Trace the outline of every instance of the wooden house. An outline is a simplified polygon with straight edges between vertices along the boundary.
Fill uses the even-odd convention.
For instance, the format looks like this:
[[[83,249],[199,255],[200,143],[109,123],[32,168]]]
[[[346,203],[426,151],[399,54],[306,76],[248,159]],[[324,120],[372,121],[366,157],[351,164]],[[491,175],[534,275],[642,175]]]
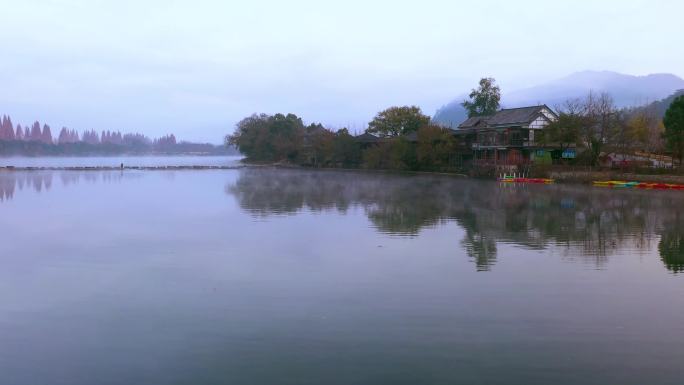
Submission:
[[[517,108],[503,109],[491,116],[481,117],[471,117],[459,125],[456,131],[457,135],[470,139],[474,163],[480,164],[508,166],[528,164],[534,162],[535,156],[540,157],[545,149],[535,141],[535,137],[551,122],[558,118],[557,114],[545,105]]]

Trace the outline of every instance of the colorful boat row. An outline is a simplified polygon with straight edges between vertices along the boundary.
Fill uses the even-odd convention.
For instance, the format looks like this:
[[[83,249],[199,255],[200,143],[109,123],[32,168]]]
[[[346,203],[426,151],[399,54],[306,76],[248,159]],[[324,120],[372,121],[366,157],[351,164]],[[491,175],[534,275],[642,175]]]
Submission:
[[[526,183],[545,184],[549,184],[554,183],[554,179],[542,178],[535,178],[515,177],[504,177],[499,179],[500,182],[513,183]]]
[[[645,182],[627,181],[594,181],[593,184],[600,187],[621,188],[633,188],[656,189],[669,189],[684,190],[684,185],[680,184],[654,183]]]

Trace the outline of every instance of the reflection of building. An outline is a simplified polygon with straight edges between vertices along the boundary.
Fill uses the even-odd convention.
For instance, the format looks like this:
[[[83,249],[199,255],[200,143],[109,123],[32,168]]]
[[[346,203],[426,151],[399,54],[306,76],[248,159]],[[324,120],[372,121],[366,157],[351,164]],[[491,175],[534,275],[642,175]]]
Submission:
[[[542,162],[551,160],[549,151],[535,140],[547,125],[558,118],[555,112],[545,105],[518,108],[502,109],[492,116],[482,117],[471,117],[459,125],[455,134],[464,138],[471,137],[473,156],[475,164],[500,166],[513,165],[522,165],[537,161]]]

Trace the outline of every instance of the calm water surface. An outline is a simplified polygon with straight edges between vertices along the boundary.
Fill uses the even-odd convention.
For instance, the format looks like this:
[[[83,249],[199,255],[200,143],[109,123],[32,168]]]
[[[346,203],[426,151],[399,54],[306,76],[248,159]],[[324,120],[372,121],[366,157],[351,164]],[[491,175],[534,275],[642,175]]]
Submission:
[[[509,186],[449,177],[407,176],[370,173],[244,169],[220,171],[0,172],[0,384],[413,384],[684,384],[684,192],[611,190],[577,186]]]

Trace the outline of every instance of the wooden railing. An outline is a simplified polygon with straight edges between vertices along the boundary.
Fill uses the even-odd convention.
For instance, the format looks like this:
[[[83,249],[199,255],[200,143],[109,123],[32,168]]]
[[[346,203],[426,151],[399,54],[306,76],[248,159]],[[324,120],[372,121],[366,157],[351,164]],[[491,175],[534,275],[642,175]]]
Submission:
[[[477,142],[471,144],[473,149],[492,147],[526,147],[535,146],[534,142],[522,139],[512,139],[506,142],[486,142],[479,143]]]

